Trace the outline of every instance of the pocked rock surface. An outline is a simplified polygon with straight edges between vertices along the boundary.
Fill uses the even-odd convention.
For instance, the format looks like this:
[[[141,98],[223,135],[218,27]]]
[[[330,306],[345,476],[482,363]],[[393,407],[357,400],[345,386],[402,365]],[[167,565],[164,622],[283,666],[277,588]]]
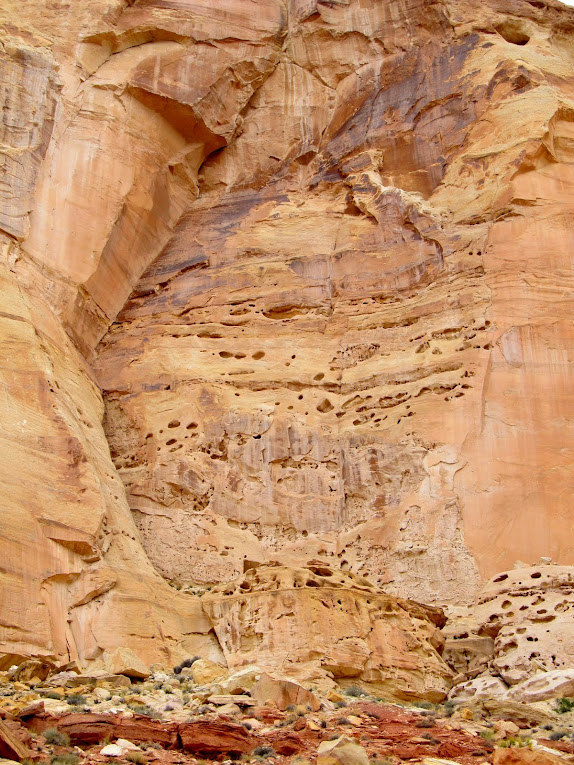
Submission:
[[[301,567],[314,558],[368,578],[390,593],[443,603],[470,602],[486,580],[520,560],[550,556],[564,566],[574,562],[569,520],[574,468],[571,268],[574,159],[573,11],[555,0],[426,3],[421,0],[264,0],[255,4],[230,0],[87,0],[63,14],[58,5],[4,0],[1,10],[0,79],[3,97],[0,277],[1,404],[0,639],[7,667],[29,653],[94,663],[127,646],[145,663],[175,663],[191,653],[222,663],[223,649],[193,590],[236,579],[250,562]]]

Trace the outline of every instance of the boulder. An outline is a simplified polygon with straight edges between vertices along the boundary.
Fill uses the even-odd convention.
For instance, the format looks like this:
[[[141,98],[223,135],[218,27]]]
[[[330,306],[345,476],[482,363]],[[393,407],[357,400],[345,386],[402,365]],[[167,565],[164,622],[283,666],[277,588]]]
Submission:
[[[271,701],[275,704],[278,709],[284,710],[291,705],[301,705],[310,706],[313,711],[317,711],[320,707],[321,703],[317,696],[312,692],[290,679],[272,676],[272,675],[264,672],[253,686],[251,691],[252,697],[261,704]]]
[[[255,746],[254,739],[243,726],[227,723],[204,721],[179,724],[179,734],[184,751],[202,757],[215,758],[221,755],[236,757],[251,752]]]
[[[255,706],[257,702],[249,696],[241,694],[234,695],[228,694],[230,695],[212,695],[207,698],[207,702],[217,706],[221,706],[229,704],[233,704],[243,706]]]
[[[515,723],[521,728],[530,728],[555,723],[555,717],[544,710],[533,705],[527,705],[519,702],[508,700],[484,699],[473,704],[468,702],[469,706],[475,707],[480,711],[487,713],[493,719],[500,719],[509,720]]]
[[[115,743],[123,750],[126,752],[129,751],[138,751],[140,750],[138,746],[132,742],[126,739],[122,738],[118,738]]]
[[[301,737],[297,733],[291,732],[286,732],[273,737],[271,743],[276,753],[283,756],[292,756],[305,750],[305,743]]]
[[[57,726],[59,731],[68,735],[72,744],[77,745],[96,745],[103,740],[123,738],[133,742],[139,742],[154,741],[166,749],[176,748],[178,738],[177,724],[163,722],[141,715],[136,715],[129,717],[119,714],[65,714],[58,717],[53,717],[46,714],[33,717],[26,721],[26,726],[41,734],[48,727]]]
[[[508,693],[509,699],[525,703],[532,703],[554,698],[563,697],[574,696],[574,669],[565,669],[563,670],[557,670],[541,673],[518,684],[513,686]]]
[[[560,757],[554,754],[537,749],[533,750],[526,747],[514,747],[510,748],[497,748],[494,753],[493,760],[493,765],[564,765],[564,760]]]
[[[294,678],[313,677],[313,684],[318,685],[326,678],[332,683],[332,675],[342,678],[343,682],[364,685],[388,699],[399,700],[424,699],[435,702],[443,700],[451,687],[453,673],[437,652],[436,632],[445,622],[444,613],[439,609],[388,595],[361,576],[312,560],[303,566],[263,565],[248,571],[230,583],[214,587],[202,597],[202,605],[212,624],[229,666],[257,664],[266,672]]]
[[[365,749],[351,739],[345,736],[341,736],[333,741],[323,741],[319,746],[317,752],[317,765],[369,765],[369,760]]]
[[[23,759],[32,759],[34,756],[23,743],[19,740],[6,723],[0,720],[0,757],[8,759],[21,761]]]
[[[263,673],[262,668],[256,665],[249,665],[240,670],[235,672],[224,679],[220,680],[217,684],[221,689],[223,693],[236,694],[243,694],[250,691],[253,686],[259,679]]]
[[[498,720],[494,722],[493,728],[496,738],[504,738],[516,736],[520,733],[520,727],[515,723],[509,720]]]
[[[124,755],[124,751],[119,745],[115,744],[108,744],[101,749],[100,752],[101,755],[111,757],[120,757]]]
[[[56,665],[51,661],[44,659],[31,659],[21,663],[11,675],[13,681],[28,682],[34,678],[43,681],[47,679],[50,674],[54,669]]]
[[[206,659],[198,659],[189,669],[189,673],[197,685],[207,685],[217,681],[229,673],[226,667]]]
[[[571,639],[572,610],[574,606],[574,595],[571,590],[574,579],[574,567],[545,565],[533,566],[522,565],[514,569],[499,573],[486,584],[478,596],[474,612],[479,634],[490,637],[495,641],[490,673],[497,674],[510,686],[520,685],[530,679],[538,680],[540,671],[552,676],[566,668],[574,666],[574,645]],[[539,699],[552,698],[552,687],[554,680],[549,680],[547,690],[544,682],[540,682]],[[508,698],[530,698],[529,691],[523,696],[521,690],[515,695],[510,693]],[[538,696],[538,682],[532,688],[532,697]],[[568,686],[568,678],[564,678],[566,690]]]
[[[472,700],[487,699],[502,699],[506,698],[508,688],[500,678],[489,676],[481,676],[457,685],[453,687],[449,694],[449,699],[459,702],[464,702]]]
[[[123,675],[132,678],[141,679],[145,679],[150,676],[150,672],[147,666],[143,662],[131,649],[120,647],[115,650],[110,656],[106,658],[106,670],[113,675]]]

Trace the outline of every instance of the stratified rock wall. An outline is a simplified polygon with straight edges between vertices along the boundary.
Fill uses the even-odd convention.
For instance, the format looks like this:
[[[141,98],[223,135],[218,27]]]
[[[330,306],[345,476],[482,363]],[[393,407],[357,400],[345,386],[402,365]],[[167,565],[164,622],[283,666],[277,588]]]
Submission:
[[[561,561],[572,558],[572,541],[561,533],[568,521],[571,471],[571,303],[565,282],[571,237],[572,119],[568,13],[549,6],[543,13],[527,3],[484,7],[480,20],[464,5],[350,3],[314,5],[290,14],[286,48],[276,69],[252,97],[236,141],[207,160],[200,173],[200,197],[180,220],[167,246],[144,274],[99,349],[98,377],[107,395],[106,431],[148,554],[161,574],[177,583],[214,583],[241,573],[244,558],[300,565],[317,555],[374,578],[391,591],[451,602],[472,597],[481,579],[521,558],[548,554]],[[395,8],[393,25],[384,14]]]
[[[489,0],[479,8],[469,1],[377,0],[87,0],[75,6],[4,0],[1,8],[0,89],[4,106],[0,123],[0,336],[2,364],[0,567],[0,644],[4,652],[94,661],[128,644],[145,662],[178,660],[191,652],[222,660],[221,648],[198,599],[168,586],[215,584],[243,573],[246,560],[300,566],[314,557],[370,577],[391,592],[444,602],[470,600],[486,578],[520,560],[547,555],[564,564],[574,562],[569,516],[573,484],[572,265],[574,194],[574,14],[557,0]]]

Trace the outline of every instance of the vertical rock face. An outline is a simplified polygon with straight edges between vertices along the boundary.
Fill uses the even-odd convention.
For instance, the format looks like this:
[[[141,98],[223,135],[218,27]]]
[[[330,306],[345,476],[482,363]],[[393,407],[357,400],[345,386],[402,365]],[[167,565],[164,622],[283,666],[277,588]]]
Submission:
[[[0,642],[12,654],[47,653],[90,662],[127,643],[147,661],[174,661],[191,651],[222,660],[221,648],[198,600],[167,585],[208,585],[235,578],[249,561],[301,566],[314,557],[369,577],[391,592],[444,602],[468,601],[486,578],[515,561],[549,555],[563,564],[574,562],[571,536],[564,535],[573,485],[571,248],[574,205],[574,14],[557,1],[491,0],[487,3],[353,0],[220,0],[89,0],[65,14],[41,3],[6,0],[0,10],[4,44],[0,52],[2,200],[0,322],[3,386],[0,554]]]

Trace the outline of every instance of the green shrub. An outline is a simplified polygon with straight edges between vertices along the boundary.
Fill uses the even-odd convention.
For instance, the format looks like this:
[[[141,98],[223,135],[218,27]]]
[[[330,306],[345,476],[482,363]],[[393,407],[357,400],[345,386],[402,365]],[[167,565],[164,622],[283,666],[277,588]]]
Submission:
[[[564,714],[570,712],[574,710],[574,698],[563,697],[556,700],[556,705],[555,710],[560,714]]]
[[[508,739],[501,741],[498,745],[499,747],[506,748],[523,747],[527,746],[527,741],[521,738],[513,737],[509,737]]]
[[[68,735],[64,733],[60,733],[56,726],[51,728],[47,728],[43,733],[43,735],[47,744],[57,745],[62,746],[70,746],[70,740]]]

